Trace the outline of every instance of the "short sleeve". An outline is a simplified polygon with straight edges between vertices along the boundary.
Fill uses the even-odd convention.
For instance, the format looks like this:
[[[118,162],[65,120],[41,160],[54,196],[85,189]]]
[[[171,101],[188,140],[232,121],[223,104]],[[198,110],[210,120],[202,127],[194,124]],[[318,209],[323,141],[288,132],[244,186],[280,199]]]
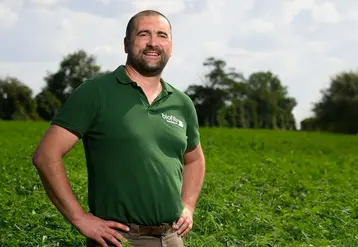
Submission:
[[[191,150],[195,148],[200,142],[200,136],[198,118],[196,110],[194,105],[190,98],[189,99],[189,103],[186,109],[187,111],[187,128],[186,132],[187,136],[187,150]]]
[[[76,133],[81,139],[85,135],[88,130],[93,123],[99,110],[99,93],[95,81],[88,80],[84,82],[73,91],[65,102],[61,107],[58,113],[54,118],[51,123],[53,125],[57,125]]]

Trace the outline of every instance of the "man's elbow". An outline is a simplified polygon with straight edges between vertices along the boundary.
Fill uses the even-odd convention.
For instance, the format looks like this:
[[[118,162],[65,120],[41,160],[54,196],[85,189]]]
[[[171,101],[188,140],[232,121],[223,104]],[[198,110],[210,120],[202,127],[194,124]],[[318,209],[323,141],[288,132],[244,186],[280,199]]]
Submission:
[[[40,169],[45,160],[43,152],[42,152],[38,149],[37,148],[33,154],[32,159],[32,163],[36,168]]]
[[[50,163],[54,163],[55,160],[61,159],[60,157],[56,157],[59,155],[55,155],[48,150],[44,150],[44,149],[40,147],[36,149],[32,157],[32,163],[36,168],[41,170],[42,169],[49,165]]]

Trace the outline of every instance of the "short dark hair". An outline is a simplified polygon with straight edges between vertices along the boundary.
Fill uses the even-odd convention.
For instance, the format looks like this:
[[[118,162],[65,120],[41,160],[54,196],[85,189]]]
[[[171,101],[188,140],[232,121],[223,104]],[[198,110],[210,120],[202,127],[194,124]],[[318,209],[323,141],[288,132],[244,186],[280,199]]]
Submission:
[[[136,19],[137,18],[143,16],[161,16],[165,18],[168,22],[171,30],[172,28],[171,24],[169,20],[166,16],[159,12],[154,10],[145,10],[138,13],[132,17],[131,18],[128,23],[126,29],[126,38],[129,39],[134,28],[134,23]]]

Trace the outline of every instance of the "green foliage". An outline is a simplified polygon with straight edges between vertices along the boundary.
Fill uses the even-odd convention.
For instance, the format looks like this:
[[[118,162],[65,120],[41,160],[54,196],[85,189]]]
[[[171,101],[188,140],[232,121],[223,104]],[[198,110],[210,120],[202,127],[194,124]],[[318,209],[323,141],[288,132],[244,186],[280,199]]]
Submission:
[[[301,130],[304,131],[314,131],[318,130],[317,121],[317,119],[313,117],[308,117],[310,118],[307,118],[301,121]]]
[[[7,120],[37,120],[39,119],[38,115],[36,111],[36,103],[32,96],[32,90],[17,79],[13,77],[7,77],[0,80],[0,118]]]
[[[61,106],[61,103],[57,97],[47,89],[44,89],[42,92],[37,95],[35,99],[37,103],[37,111],[40,117],[46,121],[50,121],[57,113]]]
[[[227,108],[225,107],[222,108],[217,111],[217,118],[218,126],[223,127],[228,127],[230,126],[227,119],[226,118],[227,112]]]
[[[39,94],[32,98],[32,90],[14,77],[8,77],[0,80],[0,119],[11,120],[44,120],[48,121],[52,119],[58,111],[61,106],[65,101],[70,93],[87,79],[109,72],[108,71],[102,72],[97,64],[94,56],[88,54],[82,50],[79,51],[69,54],[63,58],[59,65],[59,70],[53,74],[49,73],[45,78],[46,85]]]
[[[207,168],[205,183],[199,199],[194,218],[194,227],[191,233],[186,239],[186,246],[194,247],[205,246],[293,246],[326,246],[339,247],[358,246],[358,206],[356,197],[358,189],[357,152],[358,139],[354,136],[284,131],[213,128],[201,128],[203,150],[206,154]],[[31,156],[34,149],[48,125],[44,123],[8,122],[2,121],[0,127],[0,170],[0,246],[25,246],[29,247],[46,246],[85,246],[83,237],[67,223],[50,202],[46,195],[36,171],[31,162]],[[65,164],[72,187],[81,204],[87,211],[87,178],[84,154],[82,144],[78,144],[65,158]]]
[[[207,78],[205,85],[190,85],[185,92],[192,99],[195,106],[197,110],[199,123],[200,125],[211,126],[219,126],[219,121],[221,122],[224,120],[219,118],[218,111],[225,106],[225,99],[228,95],[229,92],[226,90],[227,82],[228,75],[223,70],[226,64],[223,60],[216,60],[211,57],[206,60],[203,64],[204,66],[209,68],[211,70],[205,76],[206,80]]]
[[[250,75],[247,81],[249,90],[248,91],[249,97],[252,101],[256,102],[256,108],[258,119],[258,128],[277,129],[294,129],[295,123],[294,119],[290,119],[289,121],[285,121],[284,119],[292,117],[292,111],[296,105],[296,100],[288,96],[287,89],[281,85],[281,83],[278,77],[270,72],[257,72]]]
[[[204,63],[204,66],[208,67],[209,71],[205,76],[206,80],[206,85],[193,85],[189,86],[186,92],[193,101],[196,107],[199,117],[199,123],[202,127],[207,120],[210,126],[223,126],[244,128],[289,129],[295,129],[295,122],[292,111],[296,104],[295,99],[288,96],[287,89],[281,83],[278,77],[270,72],[256,72],[250,75],[246,80],[243,75],[230,68],[226,71],[226,63],[222,60],[218,60],[210,56]]]
[[[79,50],[79,51],[69,54],[64,57],[60,63],[58,72],[53,73],[49,73],[45,78],[47,89],[52,93],[59,99],[61,103],[64,103],[70,93],[80,85],[84,81],[100,74],[100,66],[97,66],[95,56],[89,55],[83,50]]]
[[[357,113],[358,105],[358,72],[342,72],[331,78],[331,82],[329,88],[322,90],[322,99],[315,104],[313,109],[316,119],[316,123],[319,129],[323,131],[352,134],[358,133],[358,111]]]

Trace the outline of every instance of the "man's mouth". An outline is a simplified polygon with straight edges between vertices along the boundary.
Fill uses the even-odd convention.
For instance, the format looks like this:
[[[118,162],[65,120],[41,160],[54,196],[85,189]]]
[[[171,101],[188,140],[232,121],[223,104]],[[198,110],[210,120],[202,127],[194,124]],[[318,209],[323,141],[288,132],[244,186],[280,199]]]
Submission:
[[[146,51],[148,52],[144,52],[144,55],[152,57],[156,57],[160,55],[160,52],[154,51]]]

